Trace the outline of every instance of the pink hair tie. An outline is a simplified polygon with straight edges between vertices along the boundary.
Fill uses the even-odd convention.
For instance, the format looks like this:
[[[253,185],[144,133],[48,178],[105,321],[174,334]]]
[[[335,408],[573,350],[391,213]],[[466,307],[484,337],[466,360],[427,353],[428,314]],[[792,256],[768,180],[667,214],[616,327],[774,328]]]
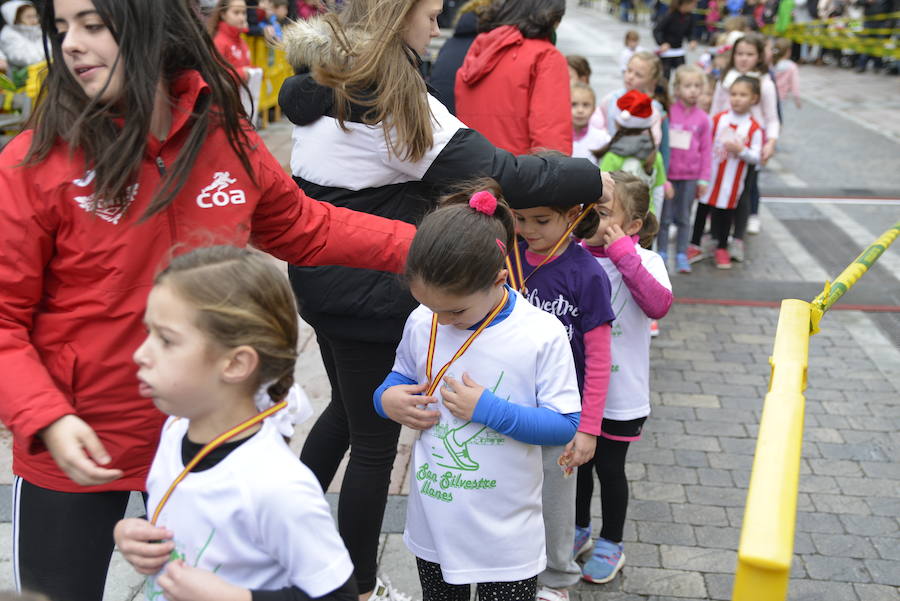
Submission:
[[[496,239],[496,242],[501,251],[504,256],[507,255],[507,251],[506,246],[500,239]]]
[[[485,189],[474,194],[469,201],[469,206],[477,211],[490,216],[494,215],[498,202],[495,196],[490,192]]]

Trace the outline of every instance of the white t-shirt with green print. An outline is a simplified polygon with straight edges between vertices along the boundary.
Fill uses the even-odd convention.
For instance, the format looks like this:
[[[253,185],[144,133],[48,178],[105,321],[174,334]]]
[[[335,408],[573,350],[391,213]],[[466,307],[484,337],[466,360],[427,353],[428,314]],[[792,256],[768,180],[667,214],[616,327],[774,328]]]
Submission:
[[[418,557],[441,565],[444,580],[452,584],[521,580],[534,576],[544,569],[546,562],[541,500],[542,456],[540,447],[517,441],[477,423],[456,419],[439,400],[440,423],[421,434],[414,445],[410,479],[410,491],[404,540],[409,549]],[[460,380],[464,373],[509,402],[532,407],[545,407],[564,414],[580,411],[580,399],[570,345],[564,327],[554,316],[539,310],[518,294],[512,312],[502,321],[487,328],[460,359],[449,368],[448,374]],[[423,384],[432,312],[420,305],[408,318],[393,370]],[[456,352],[472,332],[439,325],[432,373],[436,373]],[[439,385],[436,395],[441,399]]]

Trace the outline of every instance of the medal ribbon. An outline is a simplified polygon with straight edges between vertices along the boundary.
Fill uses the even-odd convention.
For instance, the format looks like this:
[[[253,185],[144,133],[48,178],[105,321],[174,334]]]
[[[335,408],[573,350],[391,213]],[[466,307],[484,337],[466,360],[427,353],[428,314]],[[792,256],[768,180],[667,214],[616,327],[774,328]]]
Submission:
[[[426,363],[426,376],[430,382],[424,396],[433,395],[439,383],[453,362],[462,356],[475,340],[497,317],[506,305],[510,294],[504,286],[502,297],[498,305],[494,307],[481,324],[467,339],[454,355],[438,372],[436,376],[432,379],[432,367],[437,337],[438,322],[436,313],[432,318],[431,330]]]
[[[585,207],[555,244],[544,258],[527,277],[524,277],[518,244],[515,244],[513,250],[516,263],[516,271],[513,271],[511,262],[507,256],[507,267],[510,271],[510,285],[519,292],[524,293],[526,281],[539,269],[552,259],[558,250],[571,235],[574,230],[593,208],[595,203],[591,203],[585,206]]]
[[[278,403],[221,434],[205,445],[189,463],[172,483],[156,507],[151,520],[151,524],[155,525],[162,510],[177,486],[199,462],[217,448],[230,439],[258,424],[268,417],[288,406],[287,399]]]

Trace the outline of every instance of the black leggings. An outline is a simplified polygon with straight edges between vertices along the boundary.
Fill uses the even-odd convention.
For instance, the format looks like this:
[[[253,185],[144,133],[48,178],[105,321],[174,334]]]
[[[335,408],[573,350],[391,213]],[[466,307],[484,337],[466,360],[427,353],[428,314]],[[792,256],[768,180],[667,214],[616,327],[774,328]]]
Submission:
[[[728,249],[728,238],[734,218],[735,209],[721,209],[700,203],[697,208],[692,236],[691,243],[698,246],[700,245],[707,218],[711,212],[711,232],[713,237],[717,242],[717,248],[724,249]]]
[[[374,410],[373,394],[393,367],[396,344],[364,342],[327,337],[317,330],[318,342],[326,371],[332,388],[331,401],[313,427],[303,447],[300,458],[313,472],[324,490],[328,488],[348,448],[350,457],[341,486],[338,509],[338,528],[355,567],[355,575],[360,593],[372,591],[375,585],[378,544],[400,429],[399,424],[379,416]]]
[[[114,546],[113,527],[124,516],[130,495],[129,491],[69,493],[40,488],[16,476],[14,480],[13,519],[13,560],[16,583],[18,589],[42,593],[54,601],[97,601],[102,599],[109,565]]]
[[[417,557],[416,562],[423,594],[423,601],[470,601],[471,590],[469,584],[459,585],[448,584],[444,580],[439,564],[426,561]],[[478,601],[529,601],[535,599],[537,591],[537,575],[521,581],[479,583],[476,586]]]
[[[593,493],[593,468],[595,468],[600,484],[602,527],[600,534],[602,538],[618,543],[622,541],[629,496],[629,491],[625,468],[625,461],[630,442],[613,440],[598,435],[596,450],[593,459],[578,468],[576,506],[576,526],[583,528],[589,527],[592,523],[590,506]]]

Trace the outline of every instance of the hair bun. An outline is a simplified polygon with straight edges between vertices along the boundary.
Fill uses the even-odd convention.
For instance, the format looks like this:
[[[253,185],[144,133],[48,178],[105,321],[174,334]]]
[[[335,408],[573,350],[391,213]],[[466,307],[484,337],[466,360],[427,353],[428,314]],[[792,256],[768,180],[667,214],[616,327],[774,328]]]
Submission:
[[[482,190],[472,195],[469,201],[469,206],[480,212],[490,216],[493,216],[496,210],[498,201],[496,197],[488,190]]]

